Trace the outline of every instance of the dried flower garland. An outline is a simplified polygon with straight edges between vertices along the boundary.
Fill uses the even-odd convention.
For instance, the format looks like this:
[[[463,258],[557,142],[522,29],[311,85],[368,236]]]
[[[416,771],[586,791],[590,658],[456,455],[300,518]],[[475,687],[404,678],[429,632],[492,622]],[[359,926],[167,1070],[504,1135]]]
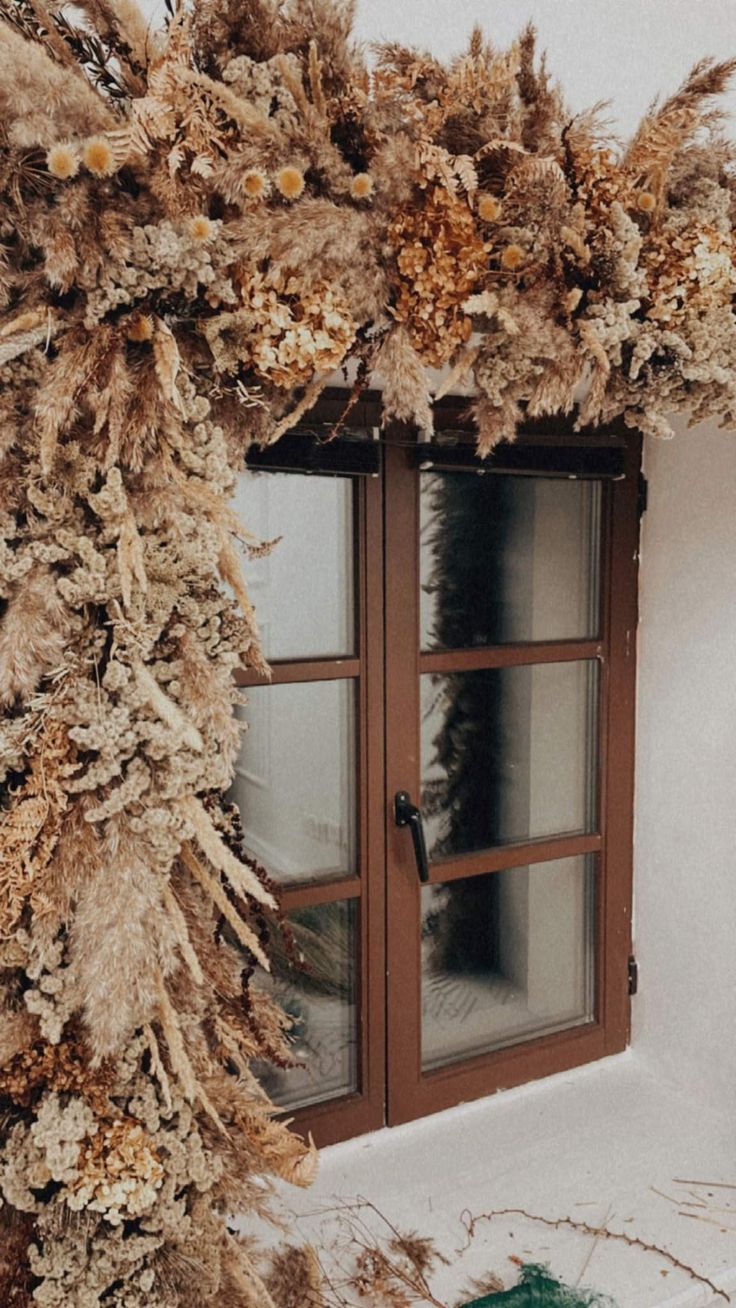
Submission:
[[[275,439],[312,405],[332,370],[356,360],[360,379],[381,370],[386,414],[432,426],[426,365],[450,364],[451,379],[472,374],[480,449],[512,435],[522,413],[569,412],[581,393],[580,423],[623,418],[655,434],[674,408],[736,422],[732,147],[723,139],[713,102],[735,65],[701,63],[676,95],[649,114],[627,150],[615,151],[592,114],[572,118],[535,57],[533,31],[498,53],[475,31],[467,54],[448,65],[399,47],[384,47],[370,73],[350,43],[352,5],[346,0],[199,0],[191,10],[176,4],[164,29],[152,31],[132,0],[82,0],[69,10],[37,0],[0,0],[0,773],[5,785],[0,821],[0,1298],[10,1308],[272,1306],[273,1298],[222,1219],[227,1212],[265,1209],[269,1174],[308,1183],[314,1154],[276,1121],[248,1066],[251,1057],[287,1058],[286,1020],[250,980],[255,962],[267,965],[273,890],[245,858],[225,799],[239,738],[232,712],[235,665],[264,666],[235,542],[257,549],[227,505],[246,445]]]

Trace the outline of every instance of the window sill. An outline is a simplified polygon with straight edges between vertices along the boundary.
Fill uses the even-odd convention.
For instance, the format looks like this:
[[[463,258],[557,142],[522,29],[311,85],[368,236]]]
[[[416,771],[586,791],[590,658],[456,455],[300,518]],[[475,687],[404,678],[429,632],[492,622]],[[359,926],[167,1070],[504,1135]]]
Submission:
[[[704,1220],[680,1215],[686,1210],[665,1196],[692,1199],[674,1178],[736,1184],[733,1166],[733,1125],[731,1120],[654,1078],[641,1059],[631,1052],[396,1128],[382,1131],[322,1150],[320,1176],[310,1192],[282,1191],[290,1227],[322,1250],[329,1248],[334,1219],[329,1211],[358,1197],[372,1202],[393,1224],[434,1238],[453,1264],[436,1276],[433,1287],[438,1297],[452,1305],[473,1278],[496,1272],[508,1284],[514,1283],[516,1270],[509,1257],[548,1263],[559,1278],[609,1294],[620,1308],[698,1308],[726,1302],[659,1256],[610,1240],[534,1223],[517,1216],[481,1223],[468,1251],[459,1259],[455,1252],[466,1241],[460,1215],[515,1207],[553,1219],[563,1217],[625,1233],[665,1249],[725,1289],[736,1289],[736,1189],[701,1193],[711,1208],[731,1206],[733,1216],[692,1208]],[[731,1229],[724,1232],[715,1222],[723,1220]]]

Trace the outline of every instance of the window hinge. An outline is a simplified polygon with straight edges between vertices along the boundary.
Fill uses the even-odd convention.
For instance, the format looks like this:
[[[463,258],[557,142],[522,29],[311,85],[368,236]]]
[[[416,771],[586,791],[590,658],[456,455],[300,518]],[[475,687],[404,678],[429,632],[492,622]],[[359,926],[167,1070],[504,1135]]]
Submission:
[[[639,967],[636,959],[632,954],[628,961],[628,995],[633,996],[638,993],[639,983]]]
[[[648,507],[648,481],[645,475],[640,472],[638,478],[637,511],[640,520]]]

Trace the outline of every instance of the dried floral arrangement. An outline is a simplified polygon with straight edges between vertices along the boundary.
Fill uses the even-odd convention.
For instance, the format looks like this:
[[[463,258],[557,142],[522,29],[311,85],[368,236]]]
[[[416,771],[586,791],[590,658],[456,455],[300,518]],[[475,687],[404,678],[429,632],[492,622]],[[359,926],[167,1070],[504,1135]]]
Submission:
[[[626,150],[608,140],[595,112],[572,118],[535,53],[532,30],[500,53],[474,31],[467,54],[447,65],[403,47],[383,46],[370,69],[351,42],[352,5],[342,0],[198,0],[153,31],[133,0],[77,0],[73,8],[43,0],[0,0],[0,779],[0,1302],[8,1308],[267,1306],[277,1301],[226,1224],[227,1213],[268,1209],[268,1177],[309,1182],[314,1152],[278,1122],[249,1068],[251,1058],[288,1058],[285,1019],[251,980],[257,963],[266,966],[275,890],[244,854],[237,818],[225,800],[239,740],[232,712],[234,666],[263,666],[240,558],[260,549],[227,505],[247,445],[274,441],[310,409],[333,370],[354,363],[353,397],[380,371],[386,416],[432,427],[427,365],[450,367],[446,387],[472,375],[480,449],[512,436],[522,413],[570,412],[579,393],[581,425],[621,416],[649,432],[665,432],[668,411],[736,418],[732,157],[713,104],[735,65],[699,64],[678,94],[650,112]]]

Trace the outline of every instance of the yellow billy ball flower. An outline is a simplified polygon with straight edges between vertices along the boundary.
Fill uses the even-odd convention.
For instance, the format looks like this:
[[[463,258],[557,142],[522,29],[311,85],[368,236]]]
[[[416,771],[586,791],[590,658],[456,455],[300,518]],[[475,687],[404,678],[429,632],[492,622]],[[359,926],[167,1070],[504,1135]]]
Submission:
[[[276,185],[281,194],[288,200],[295,200],[303,193],[305,185],[304,175],[299,168],[288,164],[276,174]]]
[[[248,198],[258,200],[264,198],[268,190],[269,185],[267,176],[261,169],[251,168],[243,176],[241,185],[244,193]]]
[[[76,150],[68,144],[56,144],[49,149],[46,157],[46,161],[49,172],[58,179],[65,180],[74,177],[78,171],[79,161]]]
[[[151,340],[153,333],[153,324],[150,316],[143,314],[135,314],[131,318],[127,327],[127,337],[130,342],[145,342]]]
[[[109,176],[116,171],[114,155],[111,147],[108,141],[101,137],[88,140],[83,149],[83,160],[86,167],[94,176],[101,177]]]
[[[641,191],[638,195],[637,202],[637,206],[642,213],[648,214],[653,212],[656,207],[656,197],[649,191]]]
[[[485,194],[479,197],[477,204],[477,211],[481,220],[485,222],[495,222],[500,218],[502,211],[502,207],[501,202],[494,196],[489,194]]]
[[[189,234],[193,240],[200,242],[205,242],[213,235],[213,225],[210,219],[204,215],[197,215],[192,217],[189,223]]]
[[[367,173],[361,173],[356,175],[352,178],[350,190],[353,198],[358,200],[362,200],[370,198],[374,190],[374,183],[372,177]]]
[[[501,263],[504,268],[510,271],[514,271],[519,268],[525,257],[525,251],[520,245],[512,243],[505,247],[501,255]]]

